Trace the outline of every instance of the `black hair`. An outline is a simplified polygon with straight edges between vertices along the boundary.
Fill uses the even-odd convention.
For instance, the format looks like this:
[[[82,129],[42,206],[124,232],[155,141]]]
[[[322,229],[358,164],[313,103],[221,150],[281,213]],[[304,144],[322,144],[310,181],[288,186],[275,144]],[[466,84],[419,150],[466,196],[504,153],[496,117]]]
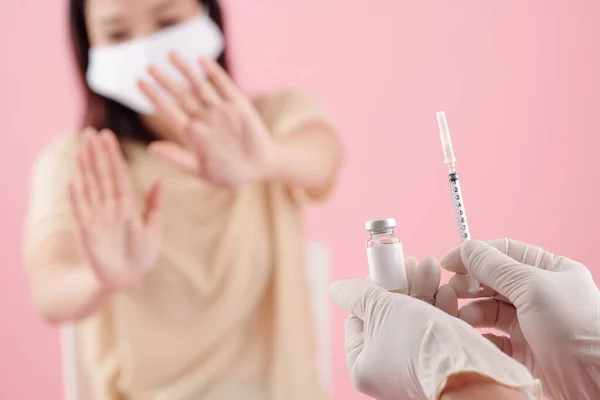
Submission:
[[[134,111],[112,100],[92,92],[87,85],[85,78],[88,67],[89,59],[88,55],[90,47],[89,38],[86,26],[84,7],[86,0],[70,0],[69,13],[70,35],[71,45],[79,73],[79,78],[84,88],[85,106],[82,125],[102,129],[107,128],[112,130],[120,140],[127,138],[147,143],[157,139],[151,130],[144,125],[139,115]],[[222,13],[218,0],[198,0],[208,11],[210,17],[224,33],[224,26]],[[228,72],[228,68],[225,51],[217,61]]]

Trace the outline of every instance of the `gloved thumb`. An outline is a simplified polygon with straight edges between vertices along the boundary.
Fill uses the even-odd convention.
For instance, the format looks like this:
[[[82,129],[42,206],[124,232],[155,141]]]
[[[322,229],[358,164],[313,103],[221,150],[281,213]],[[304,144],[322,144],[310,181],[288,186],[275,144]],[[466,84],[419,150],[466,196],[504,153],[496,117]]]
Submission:
[[[387,293],[385,289],[372,283],[363,280],[353,279],[354,280],[335,281],[330,287],[329,295],[332,301],[349,313],[364,321],[366,311],[370,306],[378,297],[381,293]]]
[[[483,242],[474,240],[469,240],[462,245],[461,250],[461,258],[467,270],[473,277],[507,298],[514,304],[518,302],[519,294],[526,292],[528,283],[542,271],[534,267],[523,264],[504,254],[495,248]]]

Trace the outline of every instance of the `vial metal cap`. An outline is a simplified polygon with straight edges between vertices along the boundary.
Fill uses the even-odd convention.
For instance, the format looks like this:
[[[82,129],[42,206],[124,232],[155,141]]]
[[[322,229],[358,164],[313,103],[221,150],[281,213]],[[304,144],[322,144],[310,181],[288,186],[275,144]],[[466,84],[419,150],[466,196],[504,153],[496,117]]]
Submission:
[[[382,219],[378,219],[365,222],[365,229],[368,231],[381,231],[396,228],[396,222],[395,218],[384,218]]]

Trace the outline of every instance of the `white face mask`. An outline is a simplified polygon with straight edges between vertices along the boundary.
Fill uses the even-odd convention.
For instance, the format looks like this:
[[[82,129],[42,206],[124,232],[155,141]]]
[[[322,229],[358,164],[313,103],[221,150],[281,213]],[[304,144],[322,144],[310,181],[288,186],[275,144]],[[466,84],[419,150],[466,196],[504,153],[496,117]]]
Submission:
[[[98,94],[111,99],[139,113],[152,114],[154,107],[138,88],[137,83],[139,79],[150,79],[146,71],[150,65],[154,65],[180,81],[185,82],[184,78],[168,60],[168,52],[175,51],[180,55],[193,67],[200,69],[198,62],[199,57],[215,60],[222,54],[225,44],[223,34],[215,23],[205,13],[195,19],[164,29],[146,37],[115,45],[107,46],[91,47],[89,54],[89,65],[86,76],[87,82],[91,90]]]

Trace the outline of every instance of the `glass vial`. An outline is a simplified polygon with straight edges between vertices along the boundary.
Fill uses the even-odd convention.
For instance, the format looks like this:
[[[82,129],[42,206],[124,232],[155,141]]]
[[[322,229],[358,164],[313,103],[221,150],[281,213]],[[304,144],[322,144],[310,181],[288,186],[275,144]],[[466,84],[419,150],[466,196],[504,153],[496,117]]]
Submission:
[[[397,221],[393,218],[384,218],[365,222],[365,229],[370,232],[371,236],[366,244],[369,269],[369,277],[372,282],[392,292],[406,294],[408,293],[408,285],[402,244],[400,238],[394,235],[394,230]]]

